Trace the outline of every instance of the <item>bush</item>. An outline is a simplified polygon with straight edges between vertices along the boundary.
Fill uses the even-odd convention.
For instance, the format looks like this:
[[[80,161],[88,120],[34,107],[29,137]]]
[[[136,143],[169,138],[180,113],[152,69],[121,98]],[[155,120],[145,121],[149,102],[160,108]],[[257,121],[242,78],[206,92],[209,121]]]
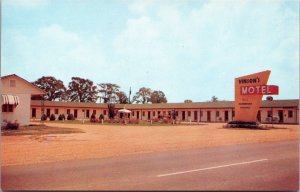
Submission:
[[[64,114],[60,114],[58,118],[58,120],[65,120],[65,115]]]
[[[56,118],[54,114],[51,114],[50,117],[50,121],[54,121]]]
[[[75,120],[75,119],[72,113],[70,113],[69,115],[68,113],[67,120]]]
[[[90,118],[90,122],[96,122],[96,118],[95,114],[92,114]]]
[[[228,122],[226,126],[227,127],[231,127],[246,128],[255,128],[259,127],[259,123],[258,122],[254,122],[238,121],[230,121],[232,122]]]
[[[171,122],[172,121],[166,118],[164,118],[163,121],[163,123],[167,124]]]
[[[104,115],[102,114],[101,113],[99,117],[100,121],[102,119],[104,119]]]
[[[47,119],[47,115],[45,114],[44,113],[41,117],[41,121],[46,121]]]
[[[14,123],[13,123],[9,121],[4,120],[4,123],[2,127],[0,127],[4,130],[17,130],[19,127],[19,122],[18,124],[16,120]]]
[[[135,124],[139,124],[139,119],[131,119],[130,118],[129,123]]]

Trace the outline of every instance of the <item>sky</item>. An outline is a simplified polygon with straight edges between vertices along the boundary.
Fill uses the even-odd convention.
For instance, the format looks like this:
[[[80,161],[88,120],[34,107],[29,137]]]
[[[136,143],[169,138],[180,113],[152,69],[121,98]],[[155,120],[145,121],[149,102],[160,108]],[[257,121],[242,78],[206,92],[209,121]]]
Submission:
[[[164,92],[169,102],[182,102],[188,98],[194,102],[209,101],[213,95],[220,100],[234,100],[234,78],[266,70],[272,70],[268,84],[279,86],[279,95],[274,95],[273,99],[299,99],[299,0],[293,0],[189,0],[10,0],[2,0],[1,43],[1,75],[16,74],[31,82],[43,76],[52,76],[63,81],[66,87],[74,76],[92,80],[94,84],[105,83],[114,83],[119,85],[124,92],[128,93],[131,86],[133,96],[142,87],[148,87],[154,90],[160,90]]]

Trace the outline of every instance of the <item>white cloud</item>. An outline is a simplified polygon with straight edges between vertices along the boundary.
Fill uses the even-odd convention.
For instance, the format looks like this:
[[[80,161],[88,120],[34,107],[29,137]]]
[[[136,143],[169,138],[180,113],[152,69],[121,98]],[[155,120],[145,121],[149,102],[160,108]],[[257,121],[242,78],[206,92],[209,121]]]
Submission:
[[[97,80],[99,75],[100,69],[108,66],[109,70],[114,67],[107,65],[105,57],[103,53],[104,52],[99,41],[96,37],[84,37],[72,32],[67,31],[58,25],[52,25],[39,29],[36,34],[28,36],[23,34],[17,33],[14,36],[14,44],[17,49],[15,55],[25,62],[17,65],[22,65],[26,67],[26,71],[31,71],[31,78],[34,77],[38,78],[43,75],[53,75],[64,80],[65,83],[69,82],[72,76],[79,76],[83,77]]]
[[[179,102],[189,98],[195,101],[209,100],[214,94],[220,99],[233,99],[233,81],[236,77],[268,69],[272,71],[270,82],[284,87],[280,94],[280,98],[294,98],[298,96],[299,43],[299,9],[284,7],[288,5],[280,1],[275,0],[267,1],[244,0],[222,1],[217,0],[205,1],[191,0],[187,1],[177,0],[168,1],[148,0],[142,1],[132,1],[128,8],[131,12],[122,30],[115,33],[115,37],[105,31],[101,34],[89,34],[85,31],[74,32],[60,25],[43,26],[34,33],[28,34],[17,32],[9,37],[14,39],[14,43],[9,45],[14,47],[11,61],[20,61],[24,63],[12,64],[18,68],[33,72],[28,79],[37,78],[43,75],[53,75],[67,82],[69,81],[71,76],[78,76],[89,78],[97,83],[104,82],[118,83],[125,91],[130,85],[134,93],[142,86],[163,90],[171,102]],[[105,43],[99,39],[107,36]],[[9,63],[4,58],[4,65]],[[114,39],[111,43],[108,39]],[[18,56],[18,60],[12,58]]]
[[[141,14],[145,13],[147,10],[154,2],[153,0],[147,0],[139,1],[141,0],[136,0],[134,1],[130,4],[129,9],[134,12]]]
[[[193,94],[193,100],[204,100],[200,97],[203,92],[213,95],[219,94],[230,100],[233,94],[217,90],[223,90],[224,84],[228,84],[233,88],[231,84],[234,77],[269,69],[273,71],[274,79],[283,82],[283,86],[291,86],[289,81],[298,81],[297,72],[293,75],[281,71],[285,65],[289,65],[298,70],[298,61],[295,63],[295,49],[297,59],[298,51],[298,16],[282,8],[283,1],[225,1],[211,0],[194,7],[190,7],[188,11],[181,10],[188,2],[178,1],[172,2],[142,1],[134,2],[129,8],[137,15],[128,20],[126,27],[116,38],[114,45],[120,59],[129,61],[141,67],[140,73],[144,74],[144,81],[154,87],[160,85],[162,90],[169,90],[170,94],[175,95],[182,94],[182,98]],[[214,81],[209,84],[215,84],[215,90],[206,85],[206,81]],[[169,83],[177,84],[177,88],[170,88]],[[290,98],[286,93],[282,93],[282,97]],[[275,75],[281,73],[286,79]],[[186,92],[179,91],[186,86]],[[199,82],[198,86],[194,82]]]
[[[39,29],[38,33],[39,37],[37,38],[41,39],[45,39],[47,41],[52,42],[56,44],[58,43],[71,44],[77,43],[81,40],[80,39],[77,34],[70,32],[64,31],[64,29],[60,26],[55,24],[50,26],[49,26]]]

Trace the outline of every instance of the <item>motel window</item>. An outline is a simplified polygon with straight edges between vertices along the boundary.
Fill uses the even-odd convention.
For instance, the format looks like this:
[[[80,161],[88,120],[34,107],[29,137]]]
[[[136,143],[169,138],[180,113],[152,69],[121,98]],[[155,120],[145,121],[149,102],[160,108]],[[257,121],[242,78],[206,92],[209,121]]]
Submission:
[[[36,108],[32,108],[32,117],[36,117]]]
[[[67,109],[67,113],[69,116],[70,112],[70,109]]]
[[[2,107],[2,112],[13,112],[13,105],[7,104],[3,104]]]
[[[289,118],[293,118],[293,111],[291,110],[288,111],[288,116]]]
[[[55,114],[59,114],[59,110],[57,109],[55,109]]]
[[[16,80],[10,80],[10,87],[16,87]]]
[[[272,117],[272,111],[267,111],[267,115],[268,117]]]
[[[161,111],[158,111],[158,117],[160,115]]]
[[[191,111],[188,111],[188,117],[192,116],[191,115]]]
[[[219,115],[219,111],[216,111],[216,117],[219,117],[220,113]]]

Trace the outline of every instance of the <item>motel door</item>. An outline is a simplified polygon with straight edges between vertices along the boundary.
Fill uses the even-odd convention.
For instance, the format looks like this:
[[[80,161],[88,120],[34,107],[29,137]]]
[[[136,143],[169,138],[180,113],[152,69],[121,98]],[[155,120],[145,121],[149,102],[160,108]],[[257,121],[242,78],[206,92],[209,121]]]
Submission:
[[[32,108],[32,119],[34,117],[35,119],[36,115],[36,108]]]
[[[196,121],[198,121],[198,115],[197,111],[194,111],[194,121],[198,122]]]
[[[185,120],[185,111],[182,111],[182,120]]]
[[[279,122],[282,123],[283,121],[283,110],[279,110],[278,113],[279,118]]]
[[[151,113],[152,112],[148,111],[148,120],[152,119],[151,118]]]
[[[227,123],[228,119],[228,111],[226,109],[225,114],[225,120]]]
[[[259,110],[257,114],[257,121],[260,122],[261,122],[261,111]]]
[[[211,119],[211,112],[209,111],[207,111],[207,121],[209,121],[210,123]]]
[[[77,118],[77,113],[78,113],[76,108],[74,111],[74,118]]]
[[[47,117],[50,117],[50,109],[47,109],[46,112]]]

